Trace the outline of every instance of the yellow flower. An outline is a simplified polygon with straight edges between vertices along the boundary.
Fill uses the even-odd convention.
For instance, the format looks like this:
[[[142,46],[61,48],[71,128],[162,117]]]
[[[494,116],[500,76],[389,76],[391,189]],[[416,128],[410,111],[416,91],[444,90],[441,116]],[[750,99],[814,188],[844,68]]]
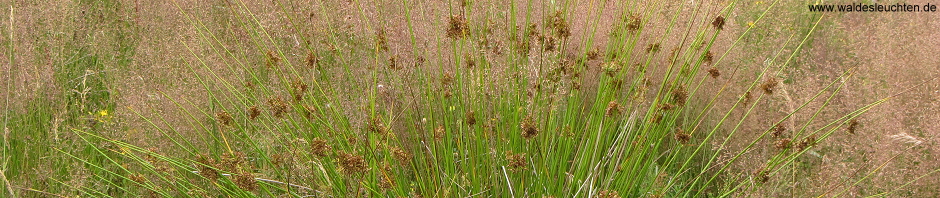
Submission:
[[[110,114],[108,110],[104,109],[105,110],[101,110],[94,114],[94,119],[99,122],[109,122],[112,116]]]

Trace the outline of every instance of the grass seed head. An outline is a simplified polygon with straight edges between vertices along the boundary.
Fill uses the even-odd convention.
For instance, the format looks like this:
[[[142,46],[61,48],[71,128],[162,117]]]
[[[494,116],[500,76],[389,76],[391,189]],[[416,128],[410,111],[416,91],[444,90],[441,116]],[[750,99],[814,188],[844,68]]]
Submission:
[[[629,17],[624,19],[625,20],[623,21],[627,23],[626,27],[626,30],[632,33],[636,33],[640,28],[642,21],[642,20],[639,16],[634,14],[635,15],[630,15]]]
[[[332,149],[331,147],[326,140],[319,137],[315,137],[311,142],[311,154],[318,157],[325,157],[329,155],[331,153]]]
[[[725,23],[725,18],[721,16],[717,16],[713,21],[712,23],[713,27],[714,27],[719,30],[722,30]]]
[[[252,106],[248,108],[248,113],[249,119],[253,119],[252,120],[256,118],[260,115],[261,112],[257,106]]]
[[[525,153],[514,153],[511,151],[506,151],[506,158],[509,163],[508,166],[511,170],[515,171],[524,170],[526,169],[528,164],[525,155]]]
[[[228,172],[237,172],[237,170],[241,169],[244,163],[245,163],[245,159],[246,157],[244,153],[240,152],[233,152],[235,153],[223,154],[219,163],[219,168]]]
[[[777,82],[775,78],[771,77],[770,77],[761,85],[761,89],[765,92],[764,93],[769,95],[773,93],[777,85]]]
[[[246,191],[255,191],[257,188],[257,182],[254,177],[250,172],[246,171],[239,171],[239,173],[235,175],[234,176],[234,180],[233,182],[240,188]]]
[[[390,129],[386,126],[382,120],[377,118],[372,118],[368,125],[368,129],[370,132],[385,136],[390,134]]]
[[[273,68],[279,65],[281,59],[276,52],[272,51],[268,51],[266,55],[267,57],[267,61],[266,63],[268,68]]]
[[[606,107],[605,117],[609,117],[617,115],[619,115],[622,110],[623,106],[622,108],[621,105],[615,101],[610,101],[608,104],[607,109]]]
[[[379,184],[378,184],[380,188],[385,189],[390,189],[394,187],[396,185],[394,179],[383,175],[380,178]]]
[[[217,113],[216,114],[216,119],[218,123],[224,126],[232,126],[232,125],[234,122],[234,120],[232,116],[228,112],[222,111]]]
[[[439,127],[435,128],[433,136],[434,136],[435,141],[439,141],[443,140],[443,139],[445,135],[445,129],[443,125],[439,125],[437,126]]]
[[[347,176],[358,175],[365,172],[365,171],[369,170],[368,165],[365,159],[362,155],[352,154],[353,153],[339,152],[338,157],[339,163],[342,169],[341,172]]]
[[[403,65],[399,64],[398,65],[397,56],[390,56],[388,60],[388,68],[394,70],[398,70],[403,69]]]
[[[312,51],[308,53],[308,55],[305,60],[306,66],[309,68],[316,69],[319,64],[320,58]]]
[[[295,101],[302,101],[304,96],[308,89],[308,85],[302,81],[298,80],[297,80],[292,83],[293,93],[293,97]]]
[[[709,65],[711,65],[713,62],[713,53],[710,51],[707,51],[703,57],[703,62]]]
[[[720,75],[720,71],[715,67],[710,67],[707,71],[712,78],[718,78]]]
[[[658,105],[661,110],[666,111],[671,110],[676,106],[668,103],[662,103]]]
[[[688,97],[688,93],[684,86],[679,86],[679,87],[673,90],[672,93],[673,99],[675,104],[679,106],[683,106],[686,102]]]
[[[444,72],[441,77],[440,81],[442,86],[448,86],[452,84],[454,80],[454,74],[451,72]]]
[[[449,18],[448,27],[446,33],[446,37],[453,39],[461,39],[466,37],[470,34],[467,19],[462,15],[453,15]]]
[[[288,104],[282,99],[279,97],[274,97],[276,98],[269,99],[267,102],[269,106],[273,116],[277,117],[278,118],[282,118],[284,114],[285,113],[286,113],[288,108]]]
[[[471,69],[473,69],[476,65],[476,63],[472,56],[469,53],[464,55],[465,59],[464,59],[466,64],[466,68]]]
[[[805,138],[796,145],[797,148],[801,151],[806,149],[816,144],[816,135],[812,135],[810,136]]]
[[[397,160],[404,166],[411,162],[412,157],[409,153],[398,147],[393,147],[389,149],[391,150],[390,151],[395,158]]]
[[[530,139],[538,135],[539,131],[537,124],[536,124],[531,115],[524,117],[520,127],[522,128],[522,134],[520,135],[526,139]]]
[[[850,134],[855,134],[857,129],[858,129],[859,122],[858,121],[853,119],[853,120],[850,121],[848,126],[847,128],[847,132]]]
[[[612,62],[605,63],[603,67],[603,68],[605,72],[609,77],[613,77],[618,74],[622,67],[620,64],[615,61],[610,61]]]
[[[549,52],[556,50],[557,45],[555,44],[556,40],[554,37],[550,36],[546,36],[541,39],[542,47],[543,45],[543,50]]]
[[[468,111],[465,115],[465,120],[468,125],[472,126],[476,124],[475,112],[473,111]]]
[[[621,198],[621,197],[617,191],[609,190],[602,190],[595,195],[594,198]]]
[[[777,149],[789,149],[791,146],[791,139],[787,138],[778,140],[774,143],[774,147]]]
[[[661,45],[660,43],[656,43],[654,44],[649,44],[646,49],[646,52],[649,53],[655,53],[661,50]]]
[[[762,168],[763,169],[758,170],[754,172],[754,179],[759,183],[766,183],[770,178],[768,172]]]
[[[217,179],[218,179],[219,175],[216,169],[212,168],[212,166],[216,166],[217,164],[216,160],[209,157],[205,154],[198,156],[196,161],[201,164],[198,168],[199,168],[199,174],[204,177],[208,179],[213,181]]]
[[[692,137],[691,135],[680,128],[677,128],[675,132],[674,138],[679,142],[683,144],[684,144],[688,143],[691,139]]]
[[[650,119],[650,123],[658,123],[662,121],[663,117],[664,116],[660,113],[656,112]]]
[[[568,38],[571,34],[570,29],[562,11],[558,10],[553,14],[550,17],[547,21],[548,28],[553,30],[554,34],[560,38]]]
[[[146,182],[146,179],[142,174],[138,173],[134,173],[127,176],[128,178],[129,179],[137,183],[141,183],[142,184]]]
[[[381,29],[377,32],[375,37],[376,47],[379,51],[388,51],[389,49],[388,41],[385,29]]]
[[[587,55],[587,59],[591,60],[595,60],[599,59],[602,55],[597,48],[594,48],[594,49],[588,52]]]
[[[787,128],[786,127],[783,123],[782,123],[775,125],[771,134],[774,137],[782,137]]]
[[[743,96],[742,95],[744,105],[748,105],[751,101],[752,99],[752,95],[750,91],[748,91],[744,93]]]

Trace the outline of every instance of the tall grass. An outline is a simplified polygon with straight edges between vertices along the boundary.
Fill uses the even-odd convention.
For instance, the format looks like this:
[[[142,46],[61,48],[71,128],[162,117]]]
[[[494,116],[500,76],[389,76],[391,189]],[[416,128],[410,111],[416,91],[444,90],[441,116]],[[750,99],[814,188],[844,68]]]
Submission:
[[[315,8],[326,24],[312,36],[301,14],[292,13],[295,2],[275,2],[274,9],[282,14],[287,32],[276,32],[244,1],[222,1],[219,16],[248,37],[227,29],[215,30],[212,21],[175,2],[194,35],[175,44],[191,52],[183,66],[199,90],[200,102],[159,91],[174,107],[130,108],[113,105],[111,92],[92,92],[80,90],[109,90],[108,77],[92,78],[83,69],[99,67],[95,55],[84,51],[62,69],[59,81],[81,80],[81,89],[65,96],[74,110],[66,132],[78,138],[68,148],[40,133],[35,141],[57,146],[41,148],[22,146],[24,137],[4,138],[4,179],[27,180],[26,169],[41,161],[29,156],[50,156],[62,168],[42,182],[19,188],[32,193],[92,197],[259,197],[469,197],[721,197],[750,195],[766,184],[784,188],[775,178],[798,167],[793,165],[815,145],[849,126],[860,115],[891,98],[885,98],[837,118],[817,121],[819,115],[851,78],[854,70],[846,71],[811,97],[761,131],[744,131],[740,127],[763,108],[760,104],[777,93],[780,74],[800,52],[824,16],[815,15],[774,49],[763,65],[731,64],[725,59],[755,27],[749,26],[738,36],[723,31],[734,24],[727,18],[738,2],[719,4],[670,4],[666,2],[631,2],[569,1],[557,2],[511,1],[505,7],[496,2],[448,2],[433,24],[418,24],[415,11],[428,2],[382,2],[403,8],[392,13],[371,13],[360,7],[366,3],[352,2],[365,32],[352,35],[334,14],[340,2],[324,2]],[[116,134],[108,110],[131,112],[151,133],[146,139],[162,142],[162,147],[143,146]],[[48,131],[54,111],[39,104],[25,114],[6,114],[5,131]],[[775,153],[756,170],[734,169],[747,153],[762,149]],[[808,110],[812,116],[803,123],[786,127],[789,117]],[[617,15],[611,32],[600,32],[603,15]],[[81,176],[95,185],[75,185],[71,169],[88,170]],[[390,27],[389,16],[404,16],[406,27]],[[418,34],[418,25],[434,27],[436,35]],[[720,38],[733,40],[725,50],[713,48]],[[775,0],[752,22],[758,24],[776,4]],[[394,32],[406,32],[402,42],[390,44]],[[7,186],[8,196],[27,196]],[[757,148],[769,141],[774,148]],[[588,10],[588,14],[572,12],[578,9]],[[810,127],[820,121],[823,127]]]

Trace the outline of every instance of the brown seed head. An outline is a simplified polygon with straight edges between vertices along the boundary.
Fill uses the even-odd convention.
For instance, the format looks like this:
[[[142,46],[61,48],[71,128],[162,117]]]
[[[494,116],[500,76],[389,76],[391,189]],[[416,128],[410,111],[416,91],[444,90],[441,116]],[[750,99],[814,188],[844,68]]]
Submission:
[[[266,55],[267,57],[268,58],[266,63],[268,68],[272,68],[278,65],[281,59],[276,52],[272,51],[268,51]]]
[[[618,195],[620,194],[616,191],[610,190],[603,190],[599,192],[593,197],[598,198],[622,198]]]
[[[601,56],[601,54],[597,48],[594,48],[594,49],[588,52],[587,54],[587,58],[590,60],[596,60],[600,58]]]
[[[452,15],[449,19],[448,27],[446,31],[446,37],[454,39],[461,39],[467,37],[469,34],[469,28],[466,17],[462,15]]]
[[[349,175],[357,175],[363,173],[369,169],[368,165],[363,156],[355,154],[340,152],[338,155],[339,164],[341,165],[342,169],[342,173]]]
[[[671,104],[667,103],[662,103],[658,105],[661,110],[666,111],[673,109],[675,106]]]
[[[778,123],[780,124],[775,125],[771,134],[774,137],[782,137],[787,128],[786,127],[783,123]]]
[[[624,21],[627,23],[626,28],[629,32],[634,33],[639,30],[641,25],[642,21],[640,17],[636,15],[631,15],[627,18],[624,18]]]
[[[278,118],[282,118],[285,112],[286,114],[288,106],[288,105],[284,100],[279,97],[274,97],[276,98],[269,99],[267,102],[273,115]]]
[[[396,160],[398,160],[403,166],[409,164],[412,158],[413,157],[409,153],[398,147],[394,147],[390,148],[390,150],[391,154],[392,153]]]
[[[249,118],[253,120],[254,119],[259,116],[261,112],[257,106],[252,106],[248,108],[248,114]]]
[[[509,162],[508,166],[509,166],[511,170],[516,171],[520,170],[524,170],[526,169],[528,164],[526,160],[525,153],[514,153],[511,151],[506,151],[506,158]]]
[[[791,147],[791,139],[787,138],[783,139],[781,139],[777,141],[774,143],[774,147],[778,149],[787,149]]]
[[[392,188],[396,185],[394,179],[383,175],[383,176],[380,177],[379,186],[380,188],[384,189],[388,189]]]
[[[855,134],[858,127],[859,123],[858,121],[853,119],[853,120],[850,121],[848,125],[847,130],[849,134]]]
[[[656,44],[649,44],[646,49],[646,52],[649,53],[655,53],[661,50],[661,45],[658,43],[654,43]]]
[[[297,80],[292,83],[293,93],[293,97],[295,101],[302,101],[304,96],[307,91],[308,87],[308,85],[302,81],[298,80]]]
[[[713,55],[711,51],[707,51],[703,57],[703,62],[707,64],[711,65],[713,61]]]
[[[442,86],[448,86],[452,84],[454,80],[454,74],[451,72],[444,72],[441,77],[441,82]]]
[[[673,99],[675,104],[679,106],[683,106],[686,102],[688,96],[688,92],[686,90],[684,86],[679,86],[679,87],[673,90],[672,93]]]
[[[394,70],[398,70],[403,69],[403,65],[397,63],[397,55],[393,56],[390,56],[388,60],[388,68]]]
[[[609,117],[617,115],[621,112],[622,108],[620,104],[615,101],[610,101],[608,104],[607,109],[606,107],[605,117]]]
[[[232,116],[228,112],[222,111],[217,113],[216,114],[216,119],[218,123],[224,126],[231,126],[234,122],[234,120]]]
[[[744,105],[748,105],[751,101],[752,99],[752,95],[750,91],[748,91],[744,93],[742,97],[743,97],[744,101],[743,100]]]
[[[434,137],[435,141],[440,141],[444,138],[445,134],[445,129],[443,125],[438,125],[438,126],[434,131]]]
[[[806,149],[816,144],[816,135],[812,135],[810,136],[805,138],[796,145],[797,148],[801,151]]]
[[[311,142],[311,154],[318,157],[325,157],[329,155],[331,151],[331,147],[326,140],[319,137],[315,137]]]
[[[685,144],[689,142],[691,140],[692,136],[680,128],[677,128],[674,136],[677,141],[683,144]]]
[[[306,67],[315,69],[319,67],[318,66],[320,59],[315,53],[311,51],[311,52],[308,53],[308,55],[305,60],[306,64]]]
[[[465,120],[468,125],[472,126],[476,124],[475,112],[473,111],[468,111],[465,115]]]
[[[716,67],[712,67],[707,70],[709,74],[712,78],[718,78],[720,76],[720,72]]]
[[[253,191],[257,189],[257,182],[254,177],[250,172],[246,171],[239,171],[239,173],[235,175],[234,176],[234,180],[233,182],[240,188],[246,191]]]
[[[246,157],[244,153],[240,152],[235,152],[233,153],[227,154],[223,154],[220,161],[219,165],[219,168],[228,172],[236,172],[241,168],[245,161]]]
[[[210,167],[215,166],[217,164],[216,160],[211,158],[204,154],[203,155],[199,155],[196,161],[202,165],[198,166],[200,175],[210,180],[214,180],[218,179],[219,173],[214,169]]]
[[[562,11],[559,10],[552,14],[550,18],[547,20],[547,24],[548,28],[554,30],[555,35],[561,38],[568,38],[571,34],[570,29]]]
[[[765,94],[773,94],[774,91],[777,85],[777,82],[775,78],[771,77],[770,77],[761,85],[761,89],[763,90]]]
[[[142,174],[138,173],[134,173],[129,175],[128,174],[128,179],[129,179],[137,183],[139,183],[141,184],[146,182],[146,179]]]
[[[375,37],[376,47],[379,51],[388,51],[389,49],[388,41],[385,29],[383,28],[384,29],[379,29],[379,31],[377,32]]]
[[[713,27],[714,27],[719,30],[722,30],[725,23],[725,18],[721,16],[717,16],[712,23]]]
[[[754,172],[754,179],[759,183],[766,183],[770,178],[767,171],[761,169],[759,170]]]
[[[525,117],[522,122],[520,127],[522,128],[522,134],[520,135],[526,139],[530,139],[538,135],[539,131],[537,127],[537,125],[531,116],[530,114],[529,116]]]

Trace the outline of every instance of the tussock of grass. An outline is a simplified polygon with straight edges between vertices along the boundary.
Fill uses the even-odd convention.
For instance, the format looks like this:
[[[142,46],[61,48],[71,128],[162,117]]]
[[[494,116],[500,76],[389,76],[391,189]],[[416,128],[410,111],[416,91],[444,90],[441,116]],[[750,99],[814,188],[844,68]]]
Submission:
[[[860,126],[857,117],[890,97],[867,105],[837,119],[817,121],[819,114],[846,84],[835,80],[762,131],[745,131],[740,127],[763,108],[760,104],[781,91],[776,78],[788,66],[815,29],[815,24],[805,24],[784,43],[772,47],[775,54],[763,65],[729,64],[723,60],[754,27],[747,26],[740,36],[722,32],[737,28],[727,17],[736,3],[665,9],[667,2],[593,2],[510,2],[507,6],[475,1],[451,2],[430,20],[414,17],[428,2],[392,1],[399,9],[368,12],[357,3],[326,2],[317,5],[310,13],[293,12],[292,1],[273,4],[286,25],[276,29],[244,1],[231,1],[218,6],[233,31],[212,30],[208,21],[174,1],[194,37],[176,41],[192,56],[185,57],[186,85],[200,89],[199,98],[173,97],[160,90],[156,93],[170,105],[147,109],[119,108],[112,102],[108,79],[81,69],[102,70],[97,55],[80,49],[80,57],[58,69],[56,80],[78,85],[62,91],[70,114],[65,121],[69,142],[37,133],[35,143],[22,140],[32,136],[7,131],[52,131],[47,125],[58,112],[42,105],[23,113],[4,115],[4,189],[12,196],[21,196],[7,180],[20,181],[39,175],[25,173],[37,163],[50,162],[58,166],[41,181],[15,186],[44,194],[97,197],[281,197],[541,197],[704,197],[747,196],[763,188],[785,186],[785,172],[796,169],[799,159],[841,128],[854,135]],[[107,110],[129,112],[149,134],[137,136],[117,134],[127,130],[109,115]],[[814,101],[823,103],[801,127],[782,123]],[[768,153],[768,158],[756,160],[760,168],[746,169],[735,166],[757,151]],[[346,19],[331,18],[341,6],[357,6]],[[325,16],[319,30],[307,25],[314,16]],[[733,41],[727,49],[712,48],[719,39]],[[162,142],[143,146],[135,137]],[[853,75],[849,70],[838,77],[848,79]],[[610,24],[601,17],[615,14]],[[391,26],[398,19],[407,27]],[[772,8],[761,11],[756,23]],[[822,127],[810,128],[810,123],[823,123]],[[757,68],[751,75],[740,70]],[[676,11],[662,16],[658,10]]]

